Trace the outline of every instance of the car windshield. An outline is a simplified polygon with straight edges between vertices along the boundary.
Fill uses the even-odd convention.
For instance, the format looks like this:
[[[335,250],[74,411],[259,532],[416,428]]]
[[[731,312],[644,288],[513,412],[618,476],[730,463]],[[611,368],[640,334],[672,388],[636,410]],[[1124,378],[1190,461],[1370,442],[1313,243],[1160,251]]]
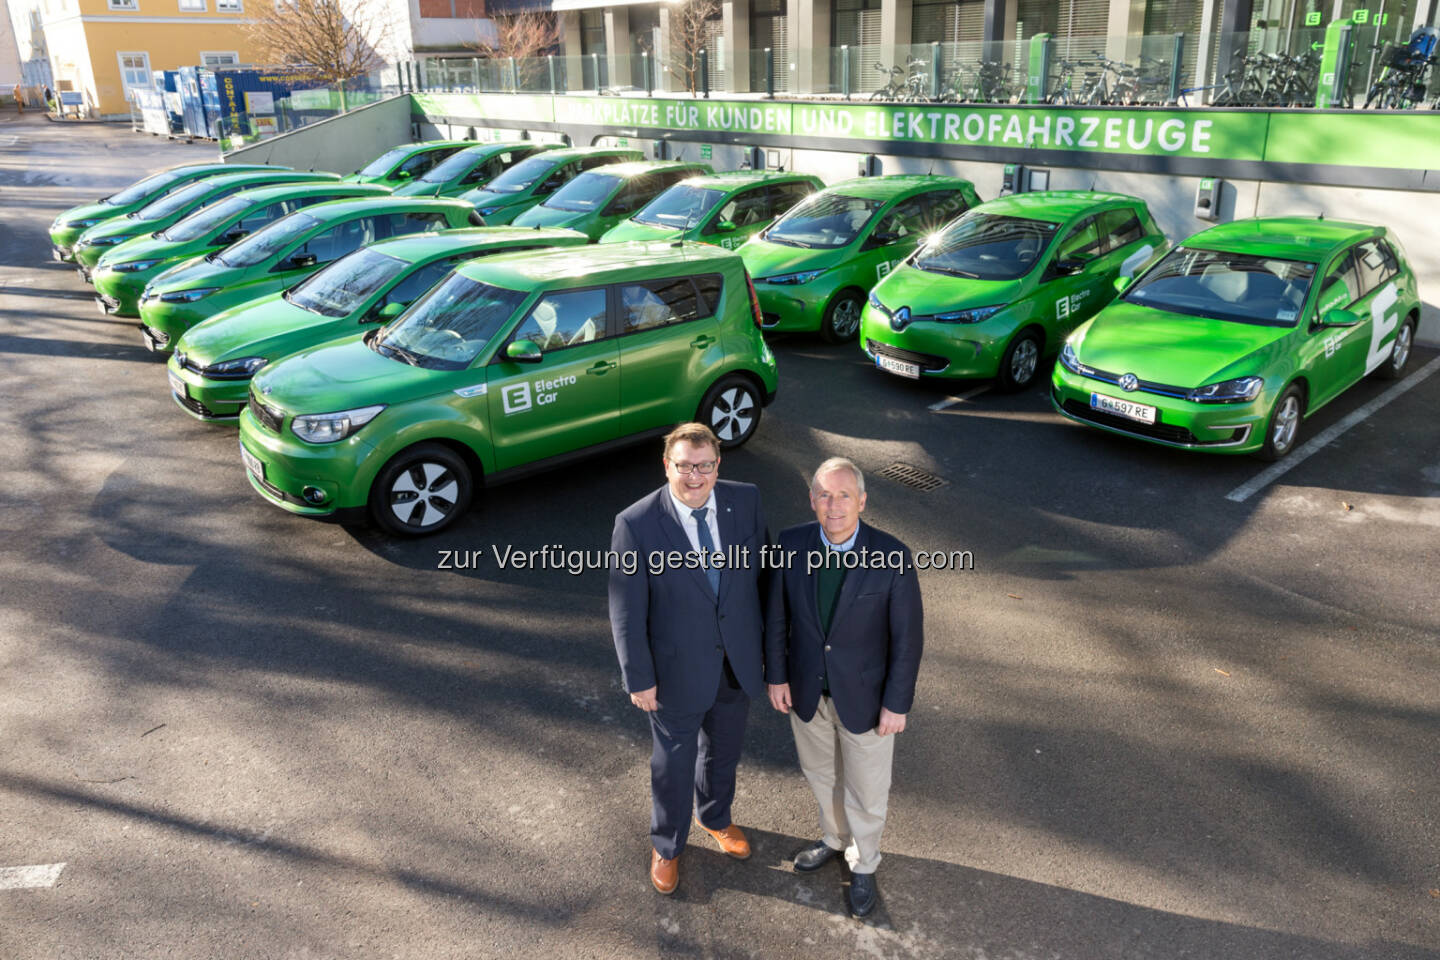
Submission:
[[[464,149],[442,161],[419,178],[424,183],[444,183],[464,175],[483,157],[487,155],[489,151],[485,149]]]
[[[551,197],[541,205],[545,207],[567,211],[586,212],[597,209],[607,201],[621,182],[619,177],[592,171],[582,174],[563,186]]]
[[[681,183],[668,189],[654,199],[632,218],[636,222],[652,225],[679,228],[687,227],[698,222],[725,197],[725,192]]]
[[[521,192],[545,175],[559,162],[544,156],[528,158],[510,168],[488,183],[485,189],[492,193],[511,194]]]
[[[199,181],[158,198],[129,216],[142,221],[162,219],[183,209],[187,206],[198,202],[213,190],[213,184],[207,181]]]
[[[336,260],[284,294],[287,301],[312,313],[335,318],[346,316],[359,308],[367,298],[406,269],[406,261],[372,250],[362,248]]]
[[[120,206],[138,202],[165,188],[181,178],[182,171],[165,171],[145,178],[106,198],[102,202],[109,205]]]
[[[762,235],[766,241],[791,246],[809,248],[837,248],[847,245],[856,238],[883,205],[881,200],[830,193],[819,193],[803,201],[782,217]]]
[[[505,324],[525,298],[523,293],[493,286],[452,273],[396,320],[382,329],[369,343],[376,352],[416,366],[444,370],[457,370],[466,368]]]
[[[1128,302],[1151,308],[1212,319],[1290,328],[1296,324],[1316,267],[1311,263],[1245,254],[1178,247],[1141,278],[1122,298]]]
[[[160,238],[170,241],[188,241],[200,238],[233,217],[239,215],[251,206],[251,201],[239,196],[232,196],[223,200],[210,204],[183,218],[162,232]]]
[[[390,169],[411,153],[413,148],[406,146],[392,149],[378,157],[358,172],[359,176],[375,177],[382,176],[388,173]]]
[[[919,250],[911,264],[918,269],[951,276],[998,281],[1015,279],[1028,273],[1039,261],[1057,228],[1055,223],[1014,217],[1000,216],[971,211],[953,223]]]
[[[277,220],[219,252],[211,255],[211,260],[228,267],[249,267],[263,262],[277,253],[297,237],[321,223],[319,219],[302,212],[296,212]]]

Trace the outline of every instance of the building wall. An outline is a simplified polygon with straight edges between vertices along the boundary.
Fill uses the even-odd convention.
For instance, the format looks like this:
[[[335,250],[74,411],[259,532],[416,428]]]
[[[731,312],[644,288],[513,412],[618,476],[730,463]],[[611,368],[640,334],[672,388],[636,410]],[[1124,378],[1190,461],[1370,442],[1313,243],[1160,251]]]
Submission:
[[[0,97],[11,96],[14,85],[21,80],[20,61],[14,31],[9,17],[0,18]]]

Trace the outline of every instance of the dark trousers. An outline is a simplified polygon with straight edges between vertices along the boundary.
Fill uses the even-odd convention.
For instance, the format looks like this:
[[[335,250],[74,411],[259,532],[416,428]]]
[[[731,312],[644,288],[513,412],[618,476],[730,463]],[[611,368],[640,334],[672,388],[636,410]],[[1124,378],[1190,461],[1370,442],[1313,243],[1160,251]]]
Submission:
[[[654,848],[663,858],[674,859],[685,847],[693,809],[706,827],[719,830],[730,825],[736,770],[741,751],[750,700],[736,682],[727,662],[722,672],[716,700],[707,712],[685,714],[663,706],[650,714],[653,745],[651,763],[652,795],[651,837]]]

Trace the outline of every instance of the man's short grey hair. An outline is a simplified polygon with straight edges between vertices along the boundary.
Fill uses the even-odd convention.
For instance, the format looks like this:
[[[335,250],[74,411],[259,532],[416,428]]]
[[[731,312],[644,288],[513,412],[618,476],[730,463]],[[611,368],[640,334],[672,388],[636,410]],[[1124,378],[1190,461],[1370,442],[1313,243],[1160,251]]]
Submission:
[[[837,470],[842,469],[850,471],[856,483],[859,492],[863,494],[865,490],[865,482],[863,473],[855,463],[847,458],[841,457],[833,457],[822,462],[813,474],[810,486],[813,490],[818,484],[818,480],[821,475]]]

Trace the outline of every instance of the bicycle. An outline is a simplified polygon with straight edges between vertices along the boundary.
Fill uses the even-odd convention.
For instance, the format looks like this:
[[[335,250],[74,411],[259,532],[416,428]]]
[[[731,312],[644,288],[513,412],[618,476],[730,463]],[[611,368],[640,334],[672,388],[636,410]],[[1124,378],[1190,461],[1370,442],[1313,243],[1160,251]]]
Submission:
[[[896,101],[901,99],[906,89],[906,80],[904,72],[901,67],[897,66],[888,68],[877,62],[874,68],[888,78],[885,86],[872,93],[869,99],[873,101]]]

